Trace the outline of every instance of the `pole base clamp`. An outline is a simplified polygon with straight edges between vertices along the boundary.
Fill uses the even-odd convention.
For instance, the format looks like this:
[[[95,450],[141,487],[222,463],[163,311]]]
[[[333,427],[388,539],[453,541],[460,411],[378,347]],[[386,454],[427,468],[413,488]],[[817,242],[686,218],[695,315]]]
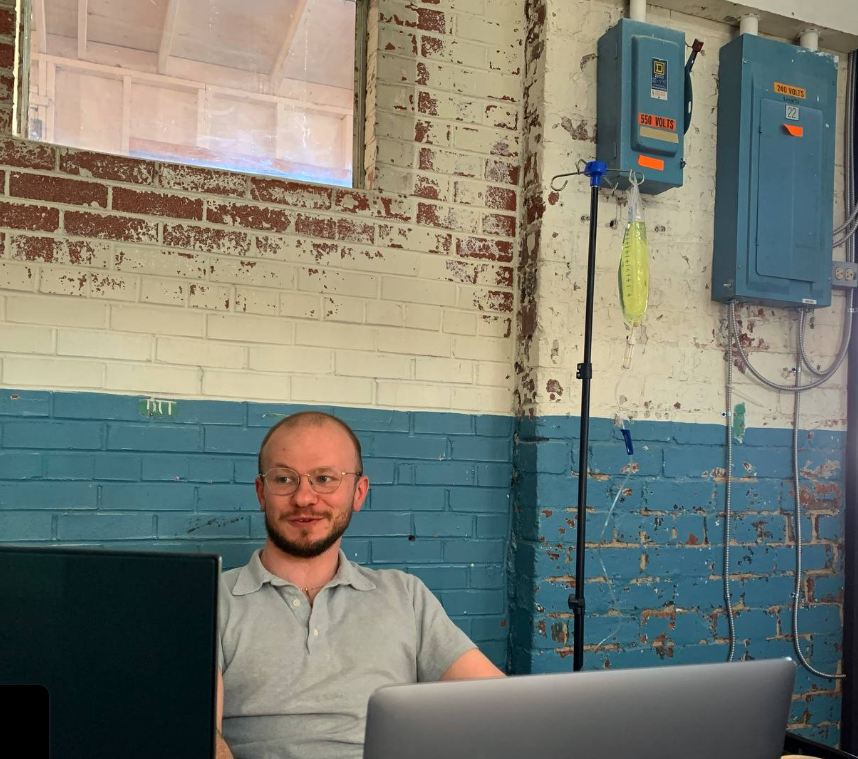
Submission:
[[[576,379],[591,379],[593,375],[592,364],[579,363],[577,366]]]
[[[574,594],[570,594],[568,601],[568,607],[572,610],[577,614],[584,614],[585,610],[585,599],[577,599]]]

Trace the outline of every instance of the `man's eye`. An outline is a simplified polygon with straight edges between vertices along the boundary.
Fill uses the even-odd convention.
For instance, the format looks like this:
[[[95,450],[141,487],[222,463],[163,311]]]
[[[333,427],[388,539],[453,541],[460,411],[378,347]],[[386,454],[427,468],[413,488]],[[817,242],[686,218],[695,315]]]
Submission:
[[[331,475],[317,475],[315,478],[316,482],[323,484],[327,484],[333,482],[335,479],[335,477]]]
[[[294,482],[294,478],[290,475],[277,475],[274,479],[277,484],[290,484]]]

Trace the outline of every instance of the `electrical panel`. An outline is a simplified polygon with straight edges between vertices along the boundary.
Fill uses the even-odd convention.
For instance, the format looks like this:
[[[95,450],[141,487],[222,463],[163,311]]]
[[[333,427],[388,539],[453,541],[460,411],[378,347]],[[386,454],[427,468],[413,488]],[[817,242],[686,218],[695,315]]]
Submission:
[[[721,48],[717,134],[716,190],[712,298],[718,301],[740,300],[778,306],[824,307],[830,305],[833,222],[833,183],[837,68],[834,56],[746,33]]]
[[[674,187],[682,186],[683,166],[685,87],[685,37],[683,33],[628,19],[622,19],[602,36],[598,43],[598,62],[597,117],[598,121],[597,160],[605,162],[610,170],[619,169],[619,189],[629,187],[628,171],[634,170],[645,175],[639,191],[648,194],[657,194]]]

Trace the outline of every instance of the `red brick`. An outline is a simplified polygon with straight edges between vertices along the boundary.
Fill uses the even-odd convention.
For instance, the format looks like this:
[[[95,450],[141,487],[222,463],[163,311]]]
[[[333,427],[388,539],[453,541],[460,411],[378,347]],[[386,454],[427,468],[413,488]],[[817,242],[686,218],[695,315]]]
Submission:
[[[444,51],[444,41],[440,39],[431,37],[423,36],[421,42],[420,56],[428,58],[433,58]]]
[[[350,190],[336,190],[335,203],[337,210],[352,213],[357,213],[369,211],[370,207],[370,201],[369,197],[366,193]]]
[[[119,156],[115,156],[67,149],[60,152],[60,171],[69,174],[100,179],[149,185],[154,183],[155,163]]]
[[[505,162],[489,160],[486,164],[485,178],[489,181],[518,185],[520,173],[520,169],[517,165],[511,164]]]
[[[413,219],[411,202],[407,198],[392,196],[379,196],[375,212],[375,216],[383,219],[404,221],[407,222]]]
[[[510,189],[495,187],[488,187],[485,193],[485,205],[489,208],[510,211],[515,211],[517,207],[517,199],[516,192]]]
[[[428,67],[423,62],[418,62],[416,68],[416,72],[415,83],[421,85],[428,85],[430,79]]]
[[[0,68],[10,69],[14,69],[15,51],[14,44],[10,43],[0,43]]]
[[[14,37],[16,25],[14,12],[10,9],[4,9],[0,8],[0,35],[5,36]]]
[[[12,172],[10,176],[9,192],[10,196],[74,205],[82,205],[100,208],[107,208],[107,200],[108,192],[107,187],[93,182],[88,182],[53,176]]]
[[[431,96],[429,92],[422,91],[418,93],[418,111],[423,114],[436,116],[438,115],[437,106],[437,100]]]
[[[161,164],[158,168],[158,181],[162,188],[237,197],[246,197],[248,177],[242,174],[193,166],[173,164]]]
[[[11,74],[0,74],[0,102],[5,101],[11,102],[14,96],[14,89],[15,85],[14,78]]]
[[[329,210],[332,206],[332,190],[329,188],[275,179],[251,178],[251,197],[256,200],[278,203],[303,208],[318,210]]]
[[[512,292],[490,290],[475,294],[473,299],[473,303],[476,308],[481,311],[486,310],[508,313],[512,312],[514,300]]]
[[[49,208],[33,205],[27,205],[4,202],[0,202],[0,226],[11,228],[36,231],[48,231],[53,232],[59,230],[59,209]]]
[[[157,230],[157,223],[146,220],[120,216],[111,216],[85,212],[69,211],[65,213],[65,231],[69,234],[86,237],[126,241],[147,242],[156,242],[158,237]]]
[[[496,279],[495,284],[498,286],[507,287],[511,287],[513,283],[513,267],[503,266],[496,269]]]
[[[418,197],[429,199],[440,200],[440,185],[433,177],[421,175],[417,175],[415,179],[413,190],[413,194]]]
[[[460,221],[458,210],[454,208],[444,208],[426,203],[418,202],[416,222],[419,224],[470,232],[476,231],[476,229],[468,228],[474,226],[472,223]]]
[[[132,213],[166,217],[202,220],[203,216],[203,200],[149,191],[141,191],[116,186],[113,190],[112,206],[114,210]]]
[[[56,161],[55,148],[35,142],[9,138],[0,138],[0,165],[46,170],[54,170]]]
[[[374,225],[348,219],[337,219],[337,240],[348,241],[371,244],[375,239],[375,230]]]
[[[516,217],[498,214],[484,214],[482,221],[482,229],[484,233],[501,236],[511,237],[515,237],[516,225]]]
[[[511,242],[472,237],[457,239],[456,254],[463,257],[496,261],[507,263],[512,261],[513,247]]]
[[[11,102],[8,102],[8,108],[0,107],[0,135],[5,134],[10,134],[12,130],[12,106]]]
[[[327,239],[335,239],[336,235],[336,224],[333,219],[298,214],[295,225],[295,231],[300,234]]]
[[[163,241],[166,246],[243,256],[249,254],[251,247],[251,241],[249,236],[244,233],[204,227],[176,224],[165,224],[164,229]]]
[[[101,243],[83,240],[60,239],[54,238],[24,235],[16,235],[10,239],[10,257],[14,260],[75,265],[106,267],[108,243]]]
[[[267,231],[286,232],[291,226],[291,217],[286,211],[237,202],[209,200],[205,219],[210,222]]]
[[[418,18],[417,29],[444,34],[446,30],[446,22],[444,13],[431,9],[417,8],[417,14]]]

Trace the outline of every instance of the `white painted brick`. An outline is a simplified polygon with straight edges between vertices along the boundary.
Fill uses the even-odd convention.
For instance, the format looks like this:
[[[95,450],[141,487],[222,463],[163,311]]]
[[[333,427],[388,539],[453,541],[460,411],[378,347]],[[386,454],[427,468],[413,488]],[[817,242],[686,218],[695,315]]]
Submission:
[[[60,328],[57,333],[57,355],[149,361],[152,353],[153,338],[146,336],[131,335],[114,332],[64,329]]]
[[[405,305],[386,301],[366,301],[366,320],[368,324],[373,324],[389,326],[401,326],[404,322]]]
[[[399,409],[408,408],[416,408],[439,409],[449,408],[452,395],[452,387],[425,383],[384,381],[380,380],[377,384],[377,402],[379,406],[391,407]]]
[[[6,356],[3,360],[3,382],[8,386],[53,388],[57,387],[70,388],[100,388],[104,386],[104,368],[102,364],[94,361],[63,358],[41,358]]]
[[[240,313],[248,313],[260,315],[276,316],[278,313],[280,294],[277,290],[242,287],[235,287],[235,312]]]
[[[512,331],[512,319],[508,316],[501,316],[486,314],[480,314],[477,318],[477,334],[481,336],[504,338],[509,338]]]
[[[156,361],[171,364],[181,364],[205,367],[228,368],[243,368],[247,366],[247,348],[228,344],[201,340],[191,340],[162,337],[158,337],[156,351]]]
[[[296,327],[295,341],[297,345],[318,346],[341,348],[350,348],[362,350],[374,350],[376,346],[376,328],[355,325],[298,323]]]
[[[333,294],[350,295],[360,297],[373,298],[377,296],[378,282],[375,276],[330,269],[314,268],[303,268],[299,270],[298,283],[298,289],[303,291]]]
[[[106,377],[104,387],[113,390],[147,393],[162,393],[174,395],[196,396],[200,395],[200,383],[202,371],[200,369],[161,365],[121,364],[110,364],[106,365]]]
[[[271,318],[243,315],[209,314],[207,318],[207,335],[208,339],[225,340],[232,340],[242,342],[292,344],[294,330],[293,325],[278,318]]]
[[[331,374],[333,367],[333,351],[324,349],[292,346],[249,346],[249,368],[254,371],[289,373],[296,372],[308,374]]]
[[[382,111],[377,111],[376,118],[376,135],[384,137],[389,137],[397,140],[412,141],[414,138],[414,119],[409,117],[394,114]]]
[[[507,361],[511,358],[512,346],[511,341],[479,337],[456,336],[452,340],[452,355],[457,358],[461,358],[492,361]]]
[[[286,264],[252,259],[241,259],[226,257],[219,257],[209,261],[209,277],[212,282],[230,283],[260,287],[270,287],[283,290],[293,288],[295,277],[294,268]]]
[[[398,257],[403,254],[400,249],[411,250],[434,253],[449,253],[452,248],[452,234],[447,230],[436,230],[419,227],[408,227],[403,225],[385,223],[378,226],[377,233],[377,241],[380,246],[397,249],[393,257]],[[414,268],[412,273],[416,273],[418,259],[413,255]]]
[[[444,306],[456,306],[457,290],[455,284],[451,283],[433,281],[426,279],[414,279],[395,277],[383,277],[381,284],[381,295],[382,299],[412,302],[426,304],[438,304]]]
[[[11,324],[5,323],[0,326],[0,351],[15,353],[52,354],[54,350],[54,330],[48,327]]]
[[[408,356],[371,354],[358,351],[346,351],[342,350],[336,352],[336,375],[392,379],[411,379],[413,359]]]
[[[110,311],[110,329],[131,332],[141,332],[149,334],[203,337],[205,329],[205,315],[174,308],[161,308],[142,306],[112,305]],[[74,326],[92,326],[87,323]]]
[[[8,262],[0,262],[0,288],[7,290],[15,290],[32,292],[36,289],[37,275],[37,271],[35,266]]]
[[[436,332],[441,329],[443,310],[440,306],[409,304],[405,306],[405,318],[404,322],[405,326],[410,328],[430,330]]]
[[[141,282],[141,302],[170,306],[182,306],[187,303],[190,283],[182,280],[147,277]]]
[[[146,274],[165,277],[178,277],[194,279],[203,279],[206,272],[206,261],[203,255],[161,249],[153,246],[140,246],[123,243],[118,243],[114,258],[114,268],[119,271]]]
[[[221,371],[214,369],[204,369],[202,380],[202,394],[207,396],[261,400],[269,400],[284,402],[290,400],[290,386],[291,378],[286,374],[273,374]]]
[[[322,318],[326,321],[331,321],[353,323],[362,323],[364,320],[364,299],[344,296],[336,296],[322,295]]]
[[[457,12],[455,16],[455,34],[460,37],[494,45],[517,47],[522,37],[523,16],[517,23],[512,19],[505,19],[506,23],[492,20],[483,16],[475,16]]]
[[[426,381],[445,383],[472,383],[474,379],[474,366],[472,362],[435,358],[416,358],[416,379]]]
[[[234,298],[234,290],[231,286],[206,283],[190,283],[188,290],[188,305],[192,308],[220,311],[230,311]]]
[[[63,295],[82,297],[89,295],[89,276],[90,272],[79,269],[68,269],[57,267],[45,267],[42,271],[39,280],[39,292],[44,294]]]
[[[313,402],[327,402],[368,405],[374,402],[374,381],[367,379],[327,377],[311,377],[296,375],[292,377],[292,399],[296,401]]]
[[[461,387],[457,386],[452,388],[451,408],[476,413],[487,413],[506,414],[510,413],[512,405],[512,397],[509,391],[503,388],[489,388],[483,387],[475,388]]]
[[[510,364],[506,362],[478,362],[476,366],[476,384],[503,387],[512,389],[514,382],[514,370]]]
[[[378,335],[378,349],[383,352],[402,353],[420,356],[422,355],[448,357],[451,351],[451,337],[447,334],[404,329],[385,329],[381,328]]]
[[[6,320],[15,322],[63,326],[72,326],[90,328],[99,328],[107,325],[108,306],[104,304],[74,299],[64,299],[45,296],[37,297],[15,296],[6,296]]]
[[[280,315],[285,316],[308,319],[320,319],[322,315],[321,297],[316,294],[289,292],[280,293],[279,299],[280,305]]]
[[[141,288],[141,276],[118,273],[109,271],[93,271],[89,276],[89,284],[90,298],[131,302],[136,302]]]
[[[454,334],[469,335],[474,335],[477,330],[477,318],[476,314],[464,311],[458,311],[450,309],[444,309],[443,316],[443,331]]]

